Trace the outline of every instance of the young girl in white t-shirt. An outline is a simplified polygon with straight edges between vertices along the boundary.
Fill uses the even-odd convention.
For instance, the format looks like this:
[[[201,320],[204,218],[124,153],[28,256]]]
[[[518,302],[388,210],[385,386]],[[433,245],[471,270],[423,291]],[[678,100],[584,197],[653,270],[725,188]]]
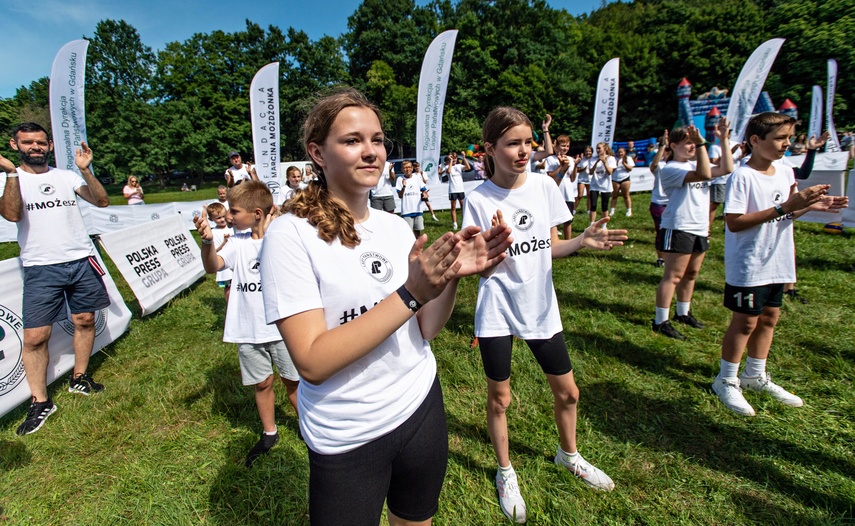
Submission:
[[[617,163],[617,167],[612,173],[612,190],[609,215],[614,215],[618,197],[622,195],[626,208],[626,217],[632,217],[632,201],[630,195],[630,173],[635,166],[635,160],[626,154],[626,148],[620,147],[618,150]]]
[[[590,174],[588,170],[594,161],[593,154],[593,147],[589,145],[585,147],[584,154],[576,160],[577,186],[577,192],[575,208],[577,212],[583,210],[580,206],[582,197],[586,196],[590,199],[589,193],[590,191]]]
[[[308,448],[310,461],[309,510],[312,524],[378,524],[386,501],[390,524],[429,524],[436,510],[447,464],[448,440],[442,395],[429,342],[442,328],[453,310],[458,278],[487,270],[505,258],[510,231],[505,224],[484,230],[469,228],[442,236],[428,247],[426,234],[413,242],[411,230],[400,217],[368,207],[368,194],[383,174],[386,152],[379,109],[353,88],[323,98],[311,109],[304,126],[304,146],[318,173],[318,179],[283,205],[283,214],[267,229],[261,253],[261,277],[266,319],[278,327],[301,378],[298,396],[300,427]]]
[[[656,249],[663,253],[665,264],[663,277],[657,288],[655,317],[652,323],[652,331],[680,340],[686,338],[670,324],[669,315],[671,302],[676,292],[677,302],[675,321],[699,329],[705,326],[692,316],[690,309],[695,282],[708,247],[709,217],[709,187],[711,178],[722,176],[733,172],[733,163],[727,135],[729,123],[726,118],[721,118],[714,132],[722,144],[721,165],[711,165],[703,136],[695,126],[678,128],[669,134],[669,142],[672,158],[661,171],[660,180],[663,188],[669,196],[669,202],[662,215],[661,228],[657,234]]]
[[[525,522],[526,510],[510,460],[506,412],[511,400],[510,377],[513,335],[524,339],[543,369],[554,398],[554,412],[559,434],[559,442],[555,463],[566,468],[593,488],[611,491],[614,484],[606,474],[583,459],[576,449],[576,412],[579,393],[563,336],[559,309],[552,281],[552,259],[567,256],[584,247],[607,250],[627,239],[625,230],[605,230],[606,219],[590,226],[577,238],[560,240],[556,226],[569,219],[570,213],[553,180],[527,171],[531,154],[532,126],[525,114],[513,108],[501,107],[490,112],[485,121],[482,136],[486,153],[485,170],[488,180],[471,192],[466,204],[463,224],[488,228],[506,218],[510,220],[514,242],[509,249],[507,259],[494,268],[481,274],[476,308],[475,327],[487,380],[487,425],[499,466],[495,480],[501,509],[505,515],[518,522]]]
[[[591,223],[596,222],[597,208],[597,200],[601,202],[600,208],[604,217],[609,218],[608,208],[609,200],[612,191],[611,180],[611,176],[617,166],[617,164],[614,153],[609,145],[603,142],[597,144],[596,149],[596,157],[589,161],[589,166],[588,170],[591,177],[590,188],[590,192],[588,201],[590,218]]]

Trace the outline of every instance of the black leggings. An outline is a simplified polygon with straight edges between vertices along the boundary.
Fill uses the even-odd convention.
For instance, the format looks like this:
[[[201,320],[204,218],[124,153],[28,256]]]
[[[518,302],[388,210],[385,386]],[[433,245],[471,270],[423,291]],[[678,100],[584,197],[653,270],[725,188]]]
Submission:
[[[498,382],[504,381],[510,378],[513,335],[495,337],[479,337],[479,346],[484,370],[487,377]],[[525,341],[545,374],[559,376],[572,371],[572,366],[562,332],[558,332],[549,339],[530,339]]]
[[[408,521],[423,521],[432,517],[438,509],[438,501],[446,470],[448,457],[448,434],[441,388],[437,377],[425,401],[406,421],[393,431],[353,450],[341,454],[325,455],[309,450],[310,472],[309,499],[310,520],[312,525],[375,526],[380,522],[384,499],[393,514]]]
[[[596,212],[596,205],[599,196],[601,203],[601,210],[604,214],[608,210],[609,200],[611,196],[611,191],[605,192],[601,192],[593,190],[589,191],[588,208],[588,212]]]

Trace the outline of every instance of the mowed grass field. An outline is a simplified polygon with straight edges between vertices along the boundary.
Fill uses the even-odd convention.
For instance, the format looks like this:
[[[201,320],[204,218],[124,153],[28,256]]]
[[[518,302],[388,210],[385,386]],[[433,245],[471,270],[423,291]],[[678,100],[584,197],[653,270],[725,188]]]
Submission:
[[[731,316],[721,303],[724,284],[722,221],[715,222],[710,250],[697,284],[692,312],[708,326],[703,330],[685,329],[686,342],[670,340],[651,332],[655,289],[663,270],[654,267],[653,225],[647,213],[649,194],[633,195],[635,216],[627,219],[620,208],[611,228],[627,228],[631,239],[623,248],[554,261],[554,278],[567,342],[581,394],[578,430],[580,453],[615,479],[615,491],[597,493],[551,463],[558,438],[552,418],[552,399],[543,375],[522,341],[515,343],[509,423],[511,455],[528,508],[529,524],[717,524],[855,524],[855,305],[854,238],[851,231],[836,236],[823,233],[821,225],[797,224],[799,290],[810,304],[785,303],[768,366],[774,380],[805,399],[805,407],[794,410],[751,392],[746,395],[759,414],[751,419],[726,411],[709,387],[718,370],[720,343]],[[277,417],[282,441],[248,471],[242,463],[261,431],[251,390],[241,385],[235,346],[221,343],[225,300],[209,275],[154,314],[142,319],[131,292],[112,266],[110,270],[135,316],[126,335],[93,357],[91,370],[107,390],[90,398],[69,394],[61,381],[50,388],[59,409],[39,432],[22,438],[14,434],[27,409],[23,405],[0,419],[0,524],[307,525],[307,455],[282,387],[278,392]],[[432,343],[446,400],[451,451],[436,525],[506,524],[492,487],[496,466],[485,423],[485,383],[478,350],[471,347],[477,279],[462,281],[455,311],[445,329]],[[448,212],[438,214],[443,224],[426,221],[432,239],[451,226]],[[176,198],[214,198],[215,189],[176,195]],[[0,245],[3,258],[17,255],[17,244]]]

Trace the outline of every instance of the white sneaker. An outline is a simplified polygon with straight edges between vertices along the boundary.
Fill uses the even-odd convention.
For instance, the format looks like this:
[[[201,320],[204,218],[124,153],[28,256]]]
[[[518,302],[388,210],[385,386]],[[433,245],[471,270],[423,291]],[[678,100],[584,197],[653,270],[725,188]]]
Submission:
[[[626,217],[632,217],[632,210],[630,209],[629,208],[626,212]]]
[[[742,389],[747,389],[758,392],[764,392],[770,395],[774,399],[786,405],[793,407],[800,407],[804,405],[803,400],[799,397],[785,390],[785,389],[771,381],[770,375],[767,371],[763,376],[752,377],[744,376],[744,373],[739,376],[740,385]]]
[[[439,222],[439,218],[438,220],[437,216],[433,215],[432,217],[433,221],[438,222]]]
[[[748,416],[753,416],[756,414],[754,410],[744,397],[738,380],[731,378],[726,378],[716,377],[712,385],[712,389],[716,394],[722,403],[730,410],[738,414]]]
[[[455,222],[454,221],[452,229],[454,230],[458,230],[458,224],[459,223]]]
[[[594,489],[605,491],[610,491],[614,489],[614,483],[610,477],[601,470],[588,462],[579,454],[573,463],[568,456],[558,446],[556,456],[554,460],[556,465],[564,467],[574,475],[579,478],[589,486]]]
[[[610,208],[609,210],[609,214],[610,216],[615,214],[615,208]]]
[[[495,481],[500,507],[505,516],[517,523],[526,523],[526,506],[519,489],[516,473],[512,470],[504,476],[501,470],[497,470]]]

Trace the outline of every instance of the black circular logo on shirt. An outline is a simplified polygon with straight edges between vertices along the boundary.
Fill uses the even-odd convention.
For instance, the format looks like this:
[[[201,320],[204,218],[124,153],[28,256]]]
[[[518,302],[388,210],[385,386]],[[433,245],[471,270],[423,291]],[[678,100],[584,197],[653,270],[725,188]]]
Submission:
[[[45,183],[40,185],[39,186],[39,190],[42,194],[46,195],[50,195],[54,194],[56,189],[55,188],[52,184]]]
[[[772,200],[774,204],[779,204],[783,202],[783,194],[779,191],[775,191],[772,196]]]
[[[518,230],[525,231],[529,230],[532,226],[534,221],[533,214],[529,210],[523,209],[519,209],[513,214],[512,219],[514,227]]]
[[[374,252],[365,252],[360,258],[360,262],[363,269],[372,277],[382,283],[388,282],[391,278],[393,274],[393,270],[390,262],[384,255]]]

